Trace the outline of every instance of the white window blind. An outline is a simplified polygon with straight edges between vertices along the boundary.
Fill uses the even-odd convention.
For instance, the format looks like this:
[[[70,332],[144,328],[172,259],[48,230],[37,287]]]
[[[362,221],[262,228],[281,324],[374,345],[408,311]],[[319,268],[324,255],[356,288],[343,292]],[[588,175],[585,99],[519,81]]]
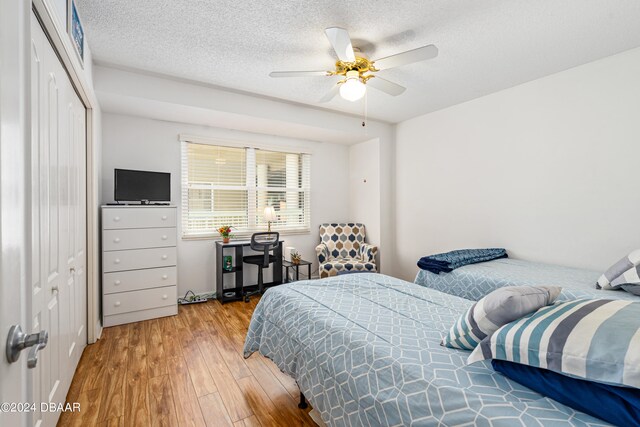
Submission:
[[[276,210],[277,219],[272,225],[272,230],[284,232],[308,232],[310,228],[310,155],[303,153],[290,153],[251,148],[239,148],[182,141],[182,233],[184,237],[202,237],[217,236],[217,228],[226,225],[232,226],[235,235],[248,235],[254,232],[266,230],[267,225],[263,215],[265,207],[270,206]]]

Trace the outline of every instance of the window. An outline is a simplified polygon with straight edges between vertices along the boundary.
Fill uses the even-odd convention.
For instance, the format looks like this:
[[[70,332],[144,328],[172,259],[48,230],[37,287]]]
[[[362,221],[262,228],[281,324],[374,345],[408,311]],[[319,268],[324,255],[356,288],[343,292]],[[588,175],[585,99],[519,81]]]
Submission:
[[[263,214],[265,207],[270,206],[276,210],[277,220],[271,224],[273,230],[283,232],[308,232],[310,228],[310,154],[270,151],[254,148],[239,148],[182,141],[182,217],[184,237],[208,237],[217,235],[216,229],[223,225],[231,225],[236,235],[247,235],[257,231],[264,231],[267,227]]]

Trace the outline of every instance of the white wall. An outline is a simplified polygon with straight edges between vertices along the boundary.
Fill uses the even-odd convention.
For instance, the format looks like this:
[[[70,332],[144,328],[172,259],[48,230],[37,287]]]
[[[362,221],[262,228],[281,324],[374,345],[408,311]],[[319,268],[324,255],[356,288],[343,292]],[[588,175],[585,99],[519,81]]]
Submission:
[[[381,190],[380,155],[380,142],[378,138],[349,146],[349,212],[351,221],[365,224],[368,242],[380,246],[381,210],[380,211]]]
[[[640,48],[630,51],[401,123],[397,126],[396,179],[398,274],[411,281],[417,271],[416,262],[420,256],[458,248],[500,246],[507,248],[514,257],[599,270],[604,269],[639,245],[640,180],[637,175],[640,152]]]
[[[349,220],[349,199],[347,191],[337,191],[349,180],[348,167],[349,148],[345,145],[315,142],[188,124],[155,120],[124,115],[104,113],[102,124],[103,136],[102,159],[102,186],[104,203],[113,201],[113,168],[127,168],[170,172],[172,176],[172,203],[179,205],[181,199],[180,176],[180,145],[177,134],[183,133],[207,137],[224,138],[277,146],[300,146],[303,150],[309,149],[312,156],[312,201],[311,234],[284,236],[285,246],[294,246],[300,251],[304,259],[315,260],[315,247],[319,240],[317,230],[321,222]],[[215,290],[214,240],[180,240],[178,245],[179,279],[179,295],[190,289],[197,293],[211,292]],[[245,275],[245,283],[256,283],[257,277]]]

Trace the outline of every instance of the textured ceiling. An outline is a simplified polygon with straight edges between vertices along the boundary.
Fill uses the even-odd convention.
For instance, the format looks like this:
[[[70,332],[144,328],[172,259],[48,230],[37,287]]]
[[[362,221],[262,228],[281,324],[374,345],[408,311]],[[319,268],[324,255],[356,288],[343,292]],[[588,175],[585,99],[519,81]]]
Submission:
[[[381,76],[407,87],[407,91],[396,98],[368,89],[368,116],[390,122],[398,122],[620,52],[640,46],[640,0],[435,0],[403,1],[391,0],[347,1],[289,0],[235,1],[225,0],[77,0],[89,43],[97,62],[159,73],[306,104],[357,114],[365,112],[364,101],[351,103],[337,97],[326,105],[317,102],[330,89],[337,77],[269,78],[269,72],[277,70],[330,70],[336,60],[323,31],[328,26],[340,26],[349,30],[354,44],[374,59],[433,43],[440,49],[440,56],[434,60],[380,72]]]

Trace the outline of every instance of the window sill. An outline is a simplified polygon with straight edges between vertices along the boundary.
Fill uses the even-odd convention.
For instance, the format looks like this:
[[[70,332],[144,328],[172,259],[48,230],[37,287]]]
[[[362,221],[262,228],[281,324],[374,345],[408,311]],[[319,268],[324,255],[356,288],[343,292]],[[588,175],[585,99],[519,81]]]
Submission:
[[[212,240],[216,241],[222,239],[219,234],[215,233],[210,234],[190,235],[184,235],[180,238],[185,241],[196,240]],[[274,232],[278,232],[281,236],[294,235],[298,235],[311,234],[311,230],[306,229],[304,230],[273,230]],[[241,240],[250,239],[253,233],[234,233],[232,240]],[[268,230],[261,230],[255,232],[265,232]]]

